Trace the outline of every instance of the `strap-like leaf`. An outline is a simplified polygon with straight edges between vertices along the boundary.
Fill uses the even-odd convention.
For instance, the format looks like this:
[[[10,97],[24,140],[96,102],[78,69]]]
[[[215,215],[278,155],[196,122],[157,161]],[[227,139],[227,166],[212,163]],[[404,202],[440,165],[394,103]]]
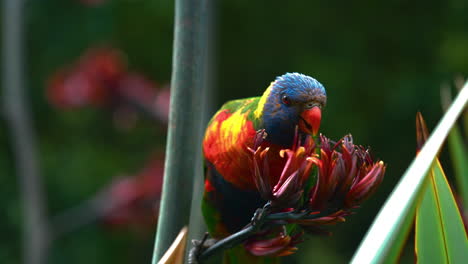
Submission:
[[[454,167],[455,177],[459,191],[459,194],[462,196],[464,205],[468,206],[468,152],[465,144],[462,138],[460,130],[457,126],[454,126],[451,131],[448,138],[448,145],[450,153],[450,158]]]
[[[418,263],[465,263],[468,259],[468,242],[466,233],[462,219],[451,190],[439,161],[436,159],[429,174],[426,185],[424,186],[423,197],[420,204],[417,209],[416,218],[416,224],[415,247]]]
[[[394,246],[399,234],[404,226],[405,220],[411,212],[411,210],[419,194],[427,173],[440,148],[444,142],[450,130],[453,126],[464,108],[468,100],[468,84],[465,85],[451,106],[445,114],[428,140],[417,157],[414,160],[401,179],[377,216],[372,225],[354,256],[351,263],[383,263]]]
[[[463,204],[468,206],[468,150],[463,139],[462,133],[457,125],[455,125],[450,132],[448,138],[448,148],[450,152],[450,157],[454,171],[455,178],[457,182],[458,192],[463,199]],[[444,111],[446,111],[451,102],[451,91],[449,85],[443,85],[441,88],[441,97],[442,107]],[[467,130],[468,128],[468,110],[465,110],[462,120],[463,120]],[[456,78],[455,81],[457,88],[461,88],[463,84],[459,82],[463,81],[463,78]],[[468,139],[468,130],[466,134]]]

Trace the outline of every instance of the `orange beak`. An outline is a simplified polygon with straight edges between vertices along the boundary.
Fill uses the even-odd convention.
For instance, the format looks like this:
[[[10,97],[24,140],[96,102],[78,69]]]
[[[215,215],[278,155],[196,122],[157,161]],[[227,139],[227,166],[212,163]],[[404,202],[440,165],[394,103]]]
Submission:
[[[321,109],[316,106],[309,109],[303,111],[300,116],[299,127],[302,131],[306,133],[311,134],[314,136],[318,133],[320,127],[321,119]]]

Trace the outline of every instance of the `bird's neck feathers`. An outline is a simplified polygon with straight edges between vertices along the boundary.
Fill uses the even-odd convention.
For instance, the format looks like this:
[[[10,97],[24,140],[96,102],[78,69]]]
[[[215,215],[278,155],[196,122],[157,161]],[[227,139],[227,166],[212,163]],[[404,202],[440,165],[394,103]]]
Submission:
[[[273,87],[274,82],[272,82],[269,87],[268,87],[260,98],[256,109],[254,112],[255,119],[256,118],[261,118],[263,114],[265,105],[269,97],[272,90],[272,85]]]
[[[294,138],[295,128],[298,122],[298,114],[292,109],[288,109],[285,105],[281,103],[281,98],[278,89],[274,89],[275,82],[272,82],[259,100],[257,108],[254,113],[256,118],[261,119],[263,127],[266,131],[268,136],[266,140],[271,143],[285,147],[290,147]]]

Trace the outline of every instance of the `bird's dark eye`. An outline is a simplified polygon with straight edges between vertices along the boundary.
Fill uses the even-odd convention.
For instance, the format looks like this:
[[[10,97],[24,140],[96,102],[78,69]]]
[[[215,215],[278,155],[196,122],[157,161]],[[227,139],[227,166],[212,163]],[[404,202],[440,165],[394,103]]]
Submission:
[[[284,104],[289,106],[291,103],[290,98],[285,95],[282,96],[282,101]]]

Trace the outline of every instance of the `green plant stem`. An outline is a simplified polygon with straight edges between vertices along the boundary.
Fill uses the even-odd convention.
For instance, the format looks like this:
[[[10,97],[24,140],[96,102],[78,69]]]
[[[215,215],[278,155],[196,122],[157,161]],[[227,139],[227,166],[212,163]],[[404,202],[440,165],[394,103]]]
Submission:
[[[22,234],[23,252],[23,263],[30,264],[36,264],[45,263],[49,244],[49,229],[45,203],[45,197],[42,185],[37,152],[37,145],[32,122],[31,111],[28,104],[25,81],[23,53],[24,33],[24,0],[3,0],[3,28],[2,32],[3,38],[3,52],[2,56],[3,72],[2,82],[4,115],[10,134],[10,140],[19,183],[23,214]]]
[[[202,23],[204,26],[204,32],[205,38],[201,40],[203,42],[204,52],[205,55],[201,63],[204,70],[204,73],[202,77],[202,84],[204,88],[205,96],[203,97],[202,108],[202,118],[200,121],[202,124],[202,128],[205,128],[210,116],[212,115],[214,111],[213,107],[214,89],[214,73],[215,69],[214,64],[214,49],[216,45],[214,41],[216,13],[216,1],[212,0],[202,0],[203,7],[202,12]],[[193,174],[194,181],[190,217],[190,221],[188,231],[188,236],[185,257],[185,263],[187,263],[191,246],[191,240],[200,238],[206,232],[206,228],[204,222],[202,214],[201,206],[204,187],[204,179],[203,175],[204,171],[200,169]],[[199,159],[200,164],[196,167],[203,167],[203,160]]]
[[[171,87],[170,111],[168,129],[168,139],[166,149],[165,171],[161,204],[155,242],[155,246],[152,263],[156,264],[171,244],[183,226],[187,225],[189,221],[194,175],[200,170],[202,127],[201,123],[203,110],[202,99],[204,92],[202,82],[203,70],[202,63],[204,55],[203,42],[205,31],[202,17],[205,1],[187,0],[175,0],[175,32],[173,60],[173,67]]]

